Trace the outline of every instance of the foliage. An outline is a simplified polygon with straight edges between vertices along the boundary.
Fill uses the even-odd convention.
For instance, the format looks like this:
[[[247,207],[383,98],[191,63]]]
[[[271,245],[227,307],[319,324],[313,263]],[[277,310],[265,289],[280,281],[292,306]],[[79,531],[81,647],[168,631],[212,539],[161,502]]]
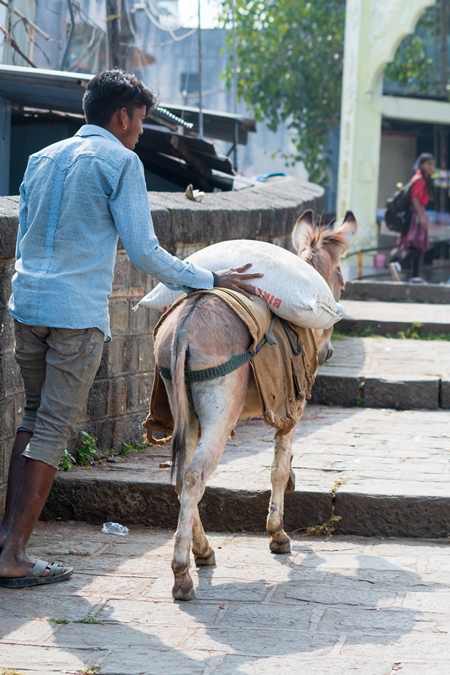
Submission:
[[[328,137],[340,114],[345,18],[345,0],[317,0],[311,3],[304,0],[235,0],[237,73],[238,96],[251,107],[257,120],[266,120],[270,129],[275,130],[281,122],[286,122],[292,136],[295,152],[284,159],[291,165],[303,160],[312,181],[327,183],[328,159],[327,155]],[[439,29],[439,1],[436,6],[428,8],[421,16],[414,34],[409,36],[401,43],[394,60],[386,69],[386,82],[399,85],[410,94],[439,97],[441,90],[434,61],[435,32]],[[225,74],[227,85],[231,87],[233,76],[231,17],[231,0],[223,0],[222,25],[228,29],[227,43],[230,53],[230,63]]]
[[[436,40],[435,33],[435,21],[440,3],[434,6],[430,7],[424,11],[418,22],[414,33],[406,37],[402,42],[397,51],[393,62],[388,65],[385,72],[385,84],[389,87],[393,82],[406,88],[409,94],[435,97],[441,95],[441,88],[439,80],[436,75],[436,65],[433,58],[433,51]]]
[[[76,463],[76,459],[71,455],[67,449],[68,448],[65,448],[59,463],[58,468],[61,470],[67,471],[71,469],[75,464]]]
[[[81,466],[86,466],[91,464],[98,458],[97,449],[97,438],[82,430],[80,433],[81,440],[79,445],[76,450],[76,456],[71,455],[67,449],[67,447],[64,451],[58,466],[59,469],[67,471],[71,469],[76,465]]]
[[[149,446],[148,444],[144,444],[137,441],[132,443],[128,443],[122,442],[121,455],[127,455],[130,453],[140,453],[145,451]]]
[[[76,455],[76,463],[81,466],[85,466],[91,464],[97,457],[97,438],[96,438],[84,431],[81,431],[80,433],[81,439],[81,443],[77,448]]]
[[[235,0],[237,49],[238,94],[253,108],[256,119],[266,119],[270,128],[274,131],[281,122],[287,122],[296,151],[293,157],[288,158],[291,164],[303,161],[313,181],[326,181],[327,158],[326,151],[328,133],[336,123],[340,107],[345,15],[345,0],[317,0],[313,3],[302,0]],[[229,29],[231,12],[230,0],[224,0],[222,22]],[[225,74],[229,85],[232,80],[233,66],[232,62]],[[228,36],[228,45],[231,50],[231,30]]]

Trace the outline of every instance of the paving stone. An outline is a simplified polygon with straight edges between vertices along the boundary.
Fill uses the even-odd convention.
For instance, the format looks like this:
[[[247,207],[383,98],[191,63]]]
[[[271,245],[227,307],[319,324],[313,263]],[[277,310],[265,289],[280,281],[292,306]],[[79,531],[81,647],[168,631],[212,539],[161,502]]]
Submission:
[[[172,583],[170,565],[169,561],[161,585],[165,584],[168,591],[166,601],[135,598],[133,601],[127,600],[108,600],[105,604],[96,614],[96,619],[103,621],[111,621],[126,625],[130,623],[137,624],[144,624],[149,622],[153,625],[172,625],[195,626],[199,624],[213,625],[220,611],[219,603],[200,603],[198,599],[192,602],[179,604],[174,603],[171,596]]]
[[[176,652],[167,650],[146,648],[129,650],[125,652],[121,649],[116,649],[102,664],[100,675],[199,675],[204,673],[209,654],[204,655],[204,660],[195,652],[180,651]]]
[[[416,633],[403,635],[386,633],[382,636],[374,636],[371,641],[370,636],[353,636],[351,640],[347,639],[341,650],[341,654],[347,657],[356,657],[367,658],[368,645],[372,640],[376,645],[377,653],[380,659],[395,662],[402,662],[406,660],[419,660],[429,664],[434,663],[436,673],[443,672],[441,668],[446,668],[450,654],[450,639],[448,634],[442,635],[421,635]]]
[[[61,625],[57,631],[43,639],[46,646],[51,646],[69,648],[101,648],[110,647],[125,643],[129,652],[137,649],[176,650],[188,635],[188,628],[184,626],[156,625],[152,617],[138,623],[124,625],[121,621],[116,623],[109,621],[103,624],[78,624],[72,623],[65,625]]]
[[[385,606],[391,606],[394,602],[397,596],[395,592],[390,593],[376,588],[370,583],[364,588],[361,583],[356,583],[351,589],[351,593],[348,586],[340,587],[337,585],[333,585],[330,579],[327,584],[323,584],[317,585],[312,583],[294,584],[295,583],[280,585],[275,594],[275,599],[286,600],[291,604],[306,603],[311,605],[330,606],[345,606],[350,613],[350,608],[359,607],[375,608],[379,602],[383,602]]]
[[[279,658],[275,657],[252,659],[246,659],[241,657],[227,656],[222,663],[218,665],[214,671],[214,675],[233,675],[240,673],[247,675],[271,675],[276,672],[282,675],[286,673],[300,673],[315,675],[349,675],[353,673],[357,675],[388,675],[393,664],[389,662],[379,663],[356,659],[352,660],[347,658],[327,656],[320,659],[310,657],[298,652]]]
[[[0,661],[2,668],[13,670],[20,670],[30,665],[36,672],[48,674],[55,672],[75,672],[101,666],[108,653],[108,649],[83,649],[71,648],[67,649],[63,647],[59,649],[48,648],[44,646],[37,646],[21,645],[19,649],[16,644],[9,645],[0,643]]]
[[[44,620],[39,620],[35,619],[29,620],[25,620],[16,615],[8,613],[8,615],[1,610],[0,615],[1,634],[0,632],[0,643],[9,644],[25,644],[42,643],[51,636],[56,625]],[[24,617],[29,616],[30,607],[28,607],[28,612],[24,609]]]
[[[198,628],[192,636],[187,639],[185,644],[186,648],[192,651],[202,651],[231,652],[257,658],[264,656],[289,655],[302,644],[305,650],[312,652],[318,657],[330,652],[338,640],[338,636],[330,636],[314,634],[294,630],[290,631],[286,630],[260,628],[255,626],[254,628],[240,628],[236,630],[221,627],[208,629]]]
[[[307,631],[311,624],[313,608],[308,607],[278,606],[272,602],[268,603],[247,603],[231,604],[228,609],[223,611],[223,618],[219,614],[220,626],[222,627],[245,628],[249,626],[256,626],[276,629],[280,627],[283,629]]]
[[[170,568],[173,532],[135,527],[122,539],[101,533],[99,527],[76,522],[66,523],[39,523],[30,543],[30,554],[56,557],[62,553],[77,569],[70,581],[21,591],[1,589],[0,627],[0,666],[28,673],[78,672],[97,665],[102,675],[216,674],[298,672],[325,675],[359,674],[390,675],[396,662],[405,673],[445,673],[450,652],[450,562],[447,544],[428,541],[333,536],[330,540],[305,537],[293,539],[291,555],[273,556],[268,552],[266,536],[212,534],[211,541],[217,552],[217,567],[192,569],[198,599],[184,604],[171,599],[172,575]],[[44,619],[49,616],[67,620],[68,624],[50,623]],[[86,616],[95,623],[83,623]]]
[[[426,621],[413,610],[405,610],[398,608],[380,609],[374,607],[370,609],[354,609],[350,610],[338,609],[326,609],[318,626],[318,632],[353,635],[360,635],[362,631],[367,636],[376,635],[380,633],[390,635],[409,633],[414,631],[431,633],[437,629],[437,622],[432,620]]]

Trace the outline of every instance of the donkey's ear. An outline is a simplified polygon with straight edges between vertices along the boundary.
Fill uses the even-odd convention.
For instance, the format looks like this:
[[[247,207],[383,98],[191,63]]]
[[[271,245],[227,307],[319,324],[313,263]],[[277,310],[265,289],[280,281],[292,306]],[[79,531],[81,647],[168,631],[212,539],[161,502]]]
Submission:
[[[352,211],[347,211],[342,224],[335,232],[340,234],[343,239],[345,243],[345,253],[351,248],[355,241],[357,236],[358,226],[356,219]]]
[[[305,249],[309,242],[314,229],[313,216],[313,210],[307,210],[299,217],[294,226],[292,234],[292,242],[294,249],[297,253],[301,253]]]

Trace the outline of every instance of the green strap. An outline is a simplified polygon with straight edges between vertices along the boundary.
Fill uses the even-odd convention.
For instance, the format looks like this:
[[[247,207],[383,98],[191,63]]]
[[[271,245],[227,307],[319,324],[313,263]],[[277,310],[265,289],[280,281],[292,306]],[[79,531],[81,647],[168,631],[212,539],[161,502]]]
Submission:
[[[210,380],[227,375],[251,360],[255,356],[258,354],[261,349],[267,342],[266,337],[263,338],[254,351],[250,351],[234,356],[226,362],[218,366],[192,371],[185,370],[185,382],[201,382]],[[164,379],[171,380],[172,376],[170,368],[156,366],[158,371]]]

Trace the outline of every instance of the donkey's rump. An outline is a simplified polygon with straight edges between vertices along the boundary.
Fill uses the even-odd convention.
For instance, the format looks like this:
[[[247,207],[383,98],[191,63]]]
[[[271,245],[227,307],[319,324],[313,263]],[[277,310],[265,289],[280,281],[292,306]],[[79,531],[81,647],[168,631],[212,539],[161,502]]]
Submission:
[[[204,381],[223,376],[247,362],[250,363],[258,397],[260,410],[268,424],[281,431],[287,432],[299,421],[306,399],[310,398],[317,368],[317,346],[313,331],[306,328],[299,328],[272,315],[266,303],[257,298],[250,302],[243,294],[224,289],[215,289],[211,291],[199,291],[189,296],[211,294],[221,299],[247,326],[252,340],[248,351],[214,367],[198,371],[186,371],[186,381]],[[163,378],[171,379],[170,370],[156,366],[148,416],[143,424],[148,442],[159,445],[169,442],[174,423]],[[250,388],[241,418],[250,417],[255,412]],[[187,299],[183,297],[162,317],[155,329],[155,336],[168,315]],[[164,433],[166,437],[162,439],[154,439],[154,432]]]

